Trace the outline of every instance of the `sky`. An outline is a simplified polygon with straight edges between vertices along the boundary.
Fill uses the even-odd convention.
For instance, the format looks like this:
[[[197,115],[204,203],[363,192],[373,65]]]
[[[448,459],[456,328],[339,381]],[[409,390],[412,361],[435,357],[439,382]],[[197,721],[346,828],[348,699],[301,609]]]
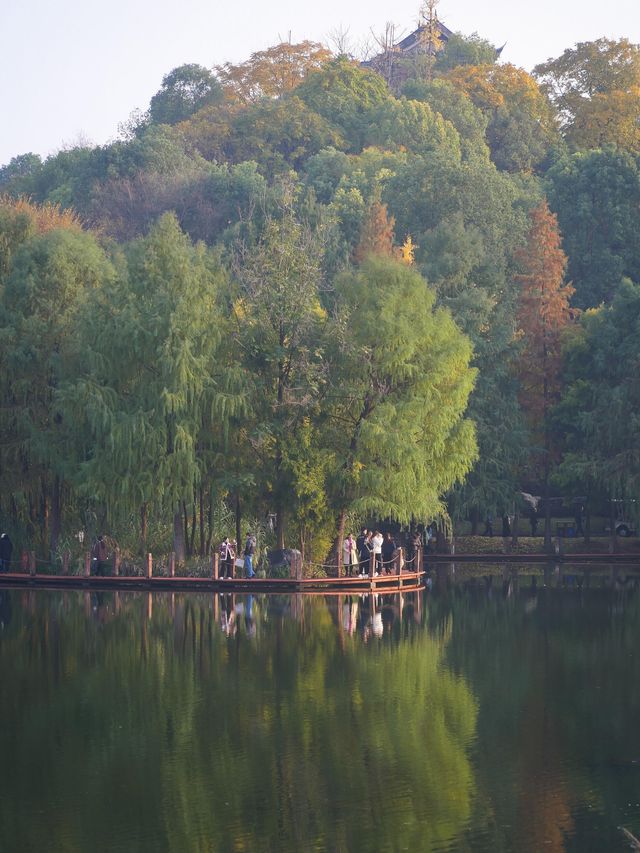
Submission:
[[[355,45],[384,30],[386,21],[395,23],[399,35],[410,33],[416,26],[420,3],[416,0],[324,0],[320,3],[286,0],[221,2],[212,0],[85,0],[0,0],[0,166],[15,156],[30,151],[45,156],[80,142],[102,144],[117,137],[119,126],[135,108],[145,109],[166,73],[183,63],[197,63],[209,68],[228,61],[239,62],[281,40],[326,42],[333,30],[347,30]],[[439,0],[438,17],[451,29],[468,35],[475,32],[499,46],[506,42],[502,60],[530,70],[535,64],[560,55],[565,48],[604,36],[640,43],[640,0],[612,0],[604,5],[593,0],[542,0],[526,5],[516,0]]]

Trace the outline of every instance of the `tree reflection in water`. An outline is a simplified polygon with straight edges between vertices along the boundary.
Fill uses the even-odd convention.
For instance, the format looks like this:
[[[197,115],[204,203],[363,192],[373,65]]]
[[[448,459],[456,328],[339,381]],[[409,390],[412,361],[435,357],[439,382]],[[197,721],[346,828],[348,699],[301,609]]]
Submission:
[[[0,633],[0,735],[3,755],[0,776],[1,849],[26,851],[277,851],[334,850],[339,851],[432,850],[449,848],[469,824],[474,797],[474,778],[469,753],[475,732],[477,705],[467,683],[443,665],[453,623],[445,618],[436,631],[426,630],[424,605],[418,595],[315,598],[112,593],[12,592],[4,595],[4,611],[10,615]]]

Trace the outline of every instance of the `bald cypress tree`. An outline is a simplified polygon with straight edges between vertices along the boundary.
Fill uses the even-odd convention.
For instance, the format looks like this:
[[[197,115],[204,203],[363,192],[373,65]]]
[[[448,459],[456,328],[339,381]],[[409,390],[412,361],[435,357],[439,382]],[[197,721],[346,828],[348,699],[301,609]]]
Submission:
[[[537,468],[543,487],[546,504],[545,545],[550,546],[549,480],[557,443],[554,439],[550,418],[551,410],[560,397],[562,357],[561,350],[562,332],[572,319],[572,311],[568,302],[575,289],[564,282],[567,259],[561,245],[561,237],[556,218],[544,200],[530,214],[531,223],[526,244],[516,255],[521,272],[514,279],[520,286],[517,320],[522,343],[517,369],[521,385],[520,399],[536,443],[541,449],[541,460]]]
[[[369,257],[356,272],[345,273],[336,284],[338,300],[334,330],[336,347],[332,376],[333,387],[327,416],[333,468],[330,478],[331,502],[337,513],[338,538],[342,536],[346,513],[392,518],[406,524],[413,518],[425,521],[446,511],[441,497],[468,473],[477,455],[474,426],[464,415],[476,374],[470,363],[472,351],[468,338],[458,329],[447,309],[435,307],[435,296],[421,276],[413,268],[393,259]]]

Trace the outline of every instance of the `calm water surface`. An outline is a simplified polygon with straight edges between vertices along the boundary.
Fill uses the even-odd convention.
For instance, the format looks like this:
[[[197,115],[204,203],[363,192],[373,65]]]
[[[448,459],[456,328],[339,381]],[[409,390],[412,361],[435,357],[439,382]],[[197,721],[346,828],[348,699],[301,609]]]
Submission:
[[[640,837],[640,588],[634,578],[598,570],[541,574],[535,569],[466,579],[457,568],[455,584],[443,569],[427,593],[378,597],[278,597],[0,590],[0,853],[109,853],[325,851],[629,851],[621,826]]]

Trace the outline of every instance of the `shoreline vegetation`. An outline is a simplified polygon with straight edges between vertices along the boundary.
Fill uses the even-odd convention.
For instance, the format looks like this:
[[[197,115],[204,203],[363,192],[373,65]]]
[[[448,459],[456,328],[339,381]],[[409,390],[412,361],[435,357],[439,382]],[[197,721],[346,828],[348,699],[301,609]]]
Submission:
[[[146,109],[132,116],[119,138],[103,146],[79,144],[43,159],[27,151],[0,168],[0,533],[9,534],[21,564],[23,548],[42,565],[79,562],[100,534],[134,571],[151,551],[162,569],[172,552],[178,566],[205,566],[224,536],[241,543],[252,532],[262,553],[294,549],[308,563],[341,567],[344,539],[375,522],[386,532],[435,525],[438,549],[479,553],[636,552],[635,540],[591,538],[589,544],[555,534],[586,522],[585,530],[639,529],[640,467],[638,452],[640,277],[640,47],[624,39],[577,44],[527,74],[480,36],[453,33],[437,20],[435,0],[427,0],[417,32],[397,45],[383,39],[377,57],[359,57],[343,43],[334,50],[308,42],[275,45],[236,65],[184,65],[168,72]],[[466,538],[467,531],[510,530],[510,520],[545,537]]]

